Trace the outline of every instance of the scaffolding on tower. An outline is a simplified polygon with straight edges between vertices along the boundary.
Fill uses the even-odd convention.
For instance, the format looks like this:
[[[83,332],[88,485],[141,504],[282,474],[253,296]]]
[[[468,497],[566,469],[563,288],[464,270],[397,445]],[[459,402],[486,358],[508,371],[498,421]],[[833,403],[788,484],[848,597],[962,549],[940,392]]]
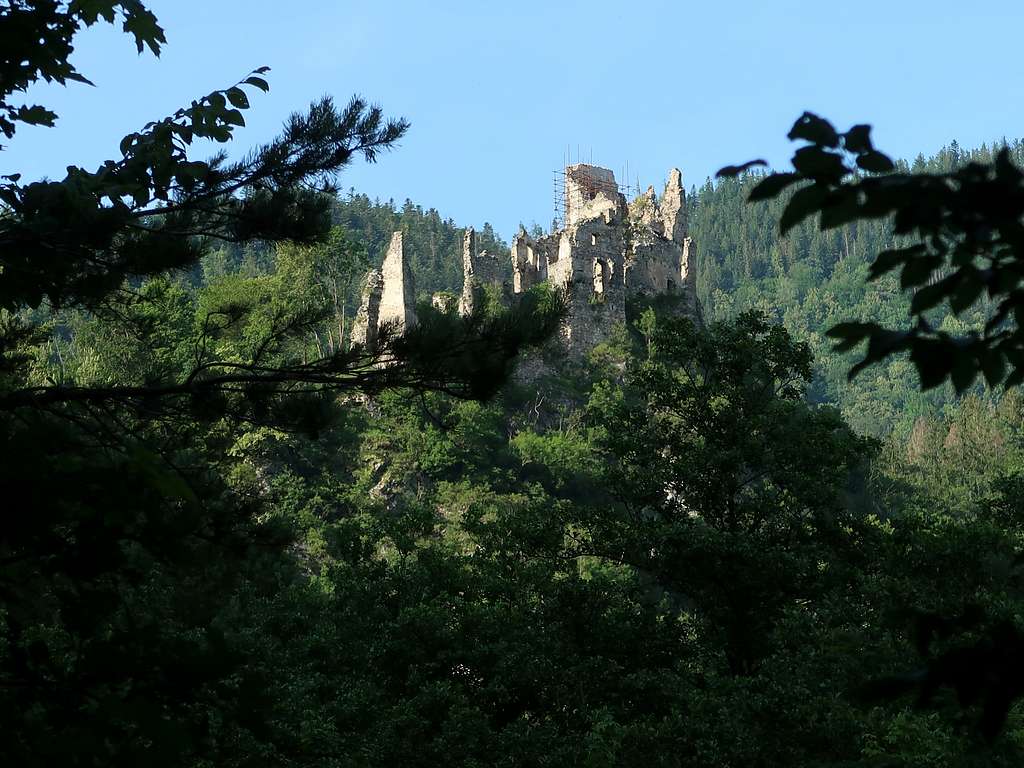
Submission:
[[[628,200],[631,192],[628,184],[618,184],[612,175],[611,182],[601,178],[592,171],[607,171],[607,169],[583,163],[565,165],[562,169],[553,171],[553,195],[554,205],[553,228],[556,230],[565,228],[571,208],[580,208],[601,192],[611,197],[622,193]],[[573,187],[567,182],[571,172],[573,177]]]

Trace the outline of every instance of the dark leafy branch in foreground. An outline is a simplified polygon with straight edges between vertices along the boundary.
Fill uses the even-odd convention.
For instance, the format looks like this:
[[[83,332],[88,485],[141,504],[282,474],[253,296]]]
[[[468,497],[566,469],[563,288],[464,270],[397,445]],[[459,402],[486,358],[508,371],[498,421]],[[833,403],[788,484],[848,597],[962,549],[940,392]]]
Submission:
[[[158,381],[106,386],[46,385],[13,389],[0,395],[0,412],[82,405],[115,405],[145,411],[175,409],[174,402],[189,401],[208,408],[217,400],[218,409],[249,421],[278,422],[271,413],[273,404],[304,396],[352,393],[370,395],[401,387],[440,392],[462,399],[489,398],[506,379],[513,361],[522,349],[543,342],[552,332],[566,310],[563,296],[538,288],[513,309],[488,318],[481,311],[467,317],[429,314],[417,326],[400,334],[384,326],[374,351],[358,346],[310,361],[280,354],[282,349],[324,320],[321,314],[279,317],[246,359],[224,359],[209,351],[219,332],[232,323],[235,307],[221,313],[228,321],[222,326],[207,322],[195,344],[195,363],[188,373]]]
[[[792,156],[793,171],[768,175],[750,191],[749,201],[771,199],[795,187],[779,223],[783,234],[802,221],[817,215],[823,231],[865,219],[891,218],[899,247],[878,254],[869,272],[872,280],[899,270],[901,288],[914,292],[909,328],[887,328],[873,322],[840,323],[829,331],[838,351],[850,350],[867,340],[865,355],[850,371],[851,378],[870,364],[907,351],[926,390],[949,380],[962,393],[982,374],[990,386],[1024,383],[1024,288],[1024,173],[1013,164],[1005,148],[992,163],[973,162],[947,173],[910,173],[899,170],[889,158],[874,148],[868,125],[856,125],[842,134],[821,117],[806,112],[793,126],[788,138],[807,142]],[[928,312],[944,302],[959,316],[986,298],[994,304],[983,329],[954,334],[933,326]],[[758,160],[721,169],[718,176],[732,176],[765,162]]]
[[[124,31],[132,36],[139,52],[147,48],[157,56],[167,39],[156,18],[140,0],[96,0],[65,2],[54,0],[8,0],[0,10],[0,88],[0,132],[9,140],[15,135],[17,124],[53,126],[58,116],[52,110],[40,105],[11,104],[9,99],[13,94],[25,92],[29,86],[41,80],[65,85],[68,81],[91,84],[89,80],[76,69],[69,59],[74,50],[73,38],[84,27],[92,26],[101,20],[112,25],[120,20]]]
[[[0,187],[0,200],[8,209],[0,218],[0,258],[6,267],[0,287],[0,307],[38,306],[45,297],[53,306],[93,305],[129,278],[143,278],[190,265],[200,257],[207,239],[246,243],[255,239],[309,243],[321,240],[330,227],[328,196],[334,176],[358,154],[370,161],[401,138],[408,126],[405,121],[384,119],[381,109],[355,97],[340,111],[328,97],[312,105],[307,113],[292,115],[278,139],[231,163],[222,152],[206,162],[190,160],[186,152],[195,139],[230,140],[235,127],[245,125],[241,112],[250,105],[242,86],[267,90],[263,67],[232,87],[215,92],[121,140],[121,160],[104,162],[95,173],[71,166],[63,182],[42,181],[20,186],[16,176]]]

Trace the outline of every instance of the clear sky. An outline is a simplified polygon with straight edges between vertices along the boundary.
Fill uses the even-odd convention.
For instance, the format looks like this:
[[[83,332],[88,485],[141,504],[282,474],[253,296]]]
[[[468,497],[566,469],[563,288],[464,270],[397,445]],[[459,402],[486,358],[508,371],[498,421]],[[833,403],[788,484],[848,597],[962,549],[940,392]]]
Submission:
[[[700,184],[720,166],[762,156],[781,164],[791,153],[784,133],[805,108],[831,118],[841,129],[857,121],[875,125],[876,145],[898,157],[930,153],[952,140],[969,147],[1004,136],[1024,137],[1023,60],[1024,1],[1018,0],[824,0],[587,0],[403,0],[363,2],[312,0],[150,0],[149,4],[167,31],[168,44],[161,59],[137,54],[129,37],[108,27],[83,34],[73,60],[97,88],[41,86],[28,95],[62,115],[57,129],[23,128],[0,158],[0,172],[61,178],[68,163],[92,167],[117,153],[118,138],[216,88],[229,85],[260,65],[272,66],[270,95],[255,95],[236,149],[271,138],[286,115],[325,93],[343,102],[357,92],[413,125],[400,147],[371,166],[360,162],[339,181],[341,186],[400,203],[407,197],[465,225],[489,221],[508,239],[520,222],[551,223],[553,171],[570,155],[622,172],[628,162],[630,182],[660,185],[673,165],[682,169],[686,186]]]

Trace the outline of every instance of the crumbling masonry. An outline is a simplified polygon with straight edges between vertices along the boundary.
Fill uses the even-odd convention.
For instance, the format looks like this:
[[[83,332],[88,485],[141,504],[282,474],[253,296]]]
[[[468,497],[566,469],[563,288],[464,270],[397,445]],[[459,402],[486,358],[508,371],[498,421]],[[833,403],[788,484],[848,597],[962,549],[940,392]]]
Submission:
[[[565,168],[565,227],[543,237],[531,238],[521,228],[511,245],[511,285],[497,256],[477,251],[473,229],[466,230],[463,246],[464,285],[457,309],[463,314],[472,313],[487,288],[506,301],[514,301],[516,296],[545,281],[567,293],[569,311],[560,333],[568,357],[580,357],[610,335],[617,325],[625,323],[626,301],[631,297],[676,294],[682,311],[699,321],[700,310],[696,295],[692,240],[688,237],[686,203],[680,170],[672,170],[660,199],[651,188],[628,204],[618,188],[611,170],[579,163]],[[412,279],[404,259],[401,232],[394,233],[382,270],[370,271],[351,341],[373,348],[379,328],[386,323],[400,331],[416,324]]]
[[[400,231],[393,234],[381,269],[371,269],[367,276],[360,306],[353,325],[351,342],[373,350],[376,345],[380,329],[386,326],[394,333],[398,334],[415,325],[417,320],[415,309],[415,289],[412,274],[404,258],[403,236]]]

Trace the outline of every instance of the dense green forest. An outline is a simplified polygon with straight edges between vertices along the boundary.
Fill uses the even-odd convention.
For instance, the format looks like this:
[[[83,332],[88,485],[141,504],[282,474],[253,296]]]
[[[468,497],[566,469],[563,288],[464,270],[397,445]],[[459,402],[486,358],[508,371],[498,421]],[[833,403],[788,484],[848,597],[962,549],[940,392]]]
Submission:
[[[909,322],[913,300],[893,276],[867,281],[879,252],[913,238],[892,215],[821,231],[811,222],[777,234],[796,196],[750,205],[745,196],[771,177],[756,172],[707,184],[689,196],[706,324],[679,317],[664,300],[631,305],[627,325],[586,357],[534,382],[510,375],[523,354],[547,354],[565,299],[541,285],[512,308],[486,301],[465,318],[421,304],[418,326],[372,350],[345,343],[362,278],[395,228],[404,230],[420,292],[459,288],[461,229],[432,209],[378,202],[327,184],[357,157],[372,161],[410,128],[356,97],[342,108],[327,98],[289,119],[278,138],[238,161],[189,159],[194,139],[230,140],[252,93],[270,87],[262,69],[123,140],[120,160],[39,183],[6,176],[0,187],[0,476],[5,512],[0,544],[0,763],[15,766],[640,766],[1013,766],[1024,757],[1020,648],[1024,595],[1024,396],[965,379],[921,393],[920,358],[891,355],[846,384],[855,356],[834,354],[824,333],[839,321]],[[0,80],[0,131],[54,119],[10,102],[33,81],[82,79],[66,59],[81,28],[117,18],[143,49],[160,52],[164,32],[141,3],[21,1],[0,12],[0,40],[22,42]],[[996,208],[1017,223],[1024,205],[1021,144],[1005,155],[951,149],[901,168],[911,182],[980,162],[978,176],[1010,179],[1019,208]],[[992,313],[1004,283],[961,312],[931,309],[938,328],[975,327]],[[841,141],[859,159],[874,150],[856,126]],[[830,127],[814,135],[825,147],[840,146]],[[484,225],[483,248],[507,247]]]
[[[876,255],[898,243],[889,220],[858,221],[841,228],[821,232],[815,222],[803,222],[782,238],[777,225],[789,197],[747,205],[745,196],[764,177],[753,172],[743,177],[710,181],[690,194],[690,228],[698,247],[698,289],[707,315],[714,319],[728,318],[748,309],[758,309],[786,327],[795,337],[810,344],[817,361],[815,378],[809,394],[813,401],[836,404],[856,430],[882,438],[895,430],[905,435],[918,418],[940,413],[955,400],[951,386],[921,394],[913,367],[904,356],[870,368],[848,383],[846,375],[854,355],[836,355],[824,332],[840,321],[855,319],[899,325],[907,322],[912,297],[901,289],[897,275],[871,283],[865,281]],[[954,141],[932,157],[898,163],[901,171],[923,174],[947,172],[971,162],[992,162],[999,144],[965,151]],[[991,303],[980,302],[972,312],[955,316],[947,309],[936,309],[936,325],[955,331],[974,326],[991,311]],[[1014,163],[1024,159],[1024,143],[1019,140],[1007,144]]]
[[[1020,609],[1017,584],[1024,435],[1024,401],[968,397],[943,415],[921,419],[909,436],[881,445],[854,434],[837,411],[807,402],[813,360],[808,349],[755,313],[701,330],[669,317],[595,351],[593,363],[556,391],[509,384],[488,404],[398,388],[362,405],[341,405],[317,436],[236,418],[175,417],[162,423],[130,422],[157,456],[168,452],[204,475],[202,490],[158,474],[153,492],[171,500],[170,517],[148,518],[134,535],[174,543],[193,492],[208,500],[201,508],[241,542],[192,541],[184,553],[107,552],[85,616],[37,627],[29,671],[57,685],[85,686],[95,701],[79,716],[61,700],[43,699],[12,746],[20,764],[65,759],[69,747],[131,764],[160,743],[167,764],[422,765],[684,765],[951,764],[980,748],[969,725],[956,726],[952,699],[936,711],[857,694],[872,679],[914,667],[914,616],[955,615],[966,606],[1000,617]],[[186,372],[209,308],[230,300],[248,307],[241,323],[216,334],[217,354],[232,360],[264,338],[270,309],[309,310],[308,287],[294,272],[305,261],[292,248],[274,276],[228,276],[195,291],[161,279],[142,286],[143,301],[120,321],[80,316],[70,322],[68,346],[38,362],[37,378],[61,376],[84,386]],[[1024,729],[1016,717],[988,753],[999,765],[1015,763]],[[32,476],[40,456],[23,444],[8,474]],[[50,480],[71,491],[85,481],[74,467],[57,466]],[[177,681],[146,680],[154,646]],[[75,742],[45,740],[55,721]],[[299,338],[290,354],[314,354],[312,340]],[[152,703],[153,691],[170,684],[169,702]],[[103,588],[106,578],[116,578],[116,599]]]
[[[400,208],[392,201],[372,200],[350,188],[345,194],[336,196],[331,202],[331,220],[351,242],[353,256],[347,265],[346,279],[342,287],[343,305],[349,317],[356,311],[365,271],[372,266],[380,267],[393,231],[402,231],[409,265],[416,281],[416,291],[427,302],[433,293],[441,291],[460,291],[462,284],[462,241],[464,229],[432,208],[426,210],[407,199]],[[200,284],[224,275],[239,272],[252,276],[275,271],[274,252],[264,243],[251,243],[248,247],[226,244],[206,255],[191,277],[193,282]],[[509,247],[487,222],[477,228],[477,242],[479,250],[502,256],[508,253]]]

